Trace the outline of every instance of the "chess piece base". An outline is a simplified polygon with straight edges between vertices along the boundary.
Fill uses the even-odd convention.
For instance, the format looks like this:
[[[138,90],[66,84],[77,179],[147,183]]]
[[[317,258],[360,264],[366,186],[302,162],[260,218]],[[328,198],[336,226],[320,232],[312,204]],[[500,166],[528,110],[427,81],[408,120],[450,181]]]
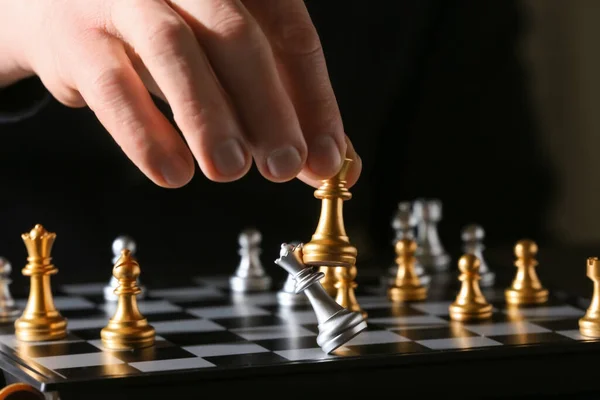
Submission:
[[[423,286],[405,286],[403,287],[393,286],[388,289],[388,298],[395,302],[399,302],[418,301],[425,300],[427,296],[427,288]]]
[[[67,320],[58,313],[55,315],[47,316],[33,319],[19,318],[15,322],[15,335],[18,340],[25,342],[50,341],[64,339],[67,335]]]
[[[367,328],[367,324],[361,313],[351,312],[345,309],[342,309],[329,318],[329,319],[318,326],[319,332],[317,339],[317,343],[325,353],[329,354],[347,342]]]
[[[466,321],[481,320],[491,318],[493,309],[490,304],[481,304],[465,305],[453,303],[449,308],[449,313],[452,320],[457,321]]]
[[[230,278],[230,289],[235,292],[244,292],[265,291],[271,288],[271,279],[269,276],[245,277],[234,276]]]
[[[505,292],[505,299],[507,304],[512,305],[521,305],[538,304],[545,303],[548,299],[548,289],[529,290],[525,290],[507,289]]]
[[[308,299],[304,293],[299,293],[297,294],[292,292],[280,291],[277,295],[278,304],[281,306],[290,307],[310,304]]]
[[[101,332],[101,336],[104,347],[113,350],[129,350],[150,347],[154,345],[155,339],[155,329],[147,323],[146,319],[142,320],[116,323],[110,322]]]
[[[586,316],[585,316],[579,320],[579,324],[580,332],[583,336],[596,338],[600,338],[600,322],[596,319],[592,319]]]
[[[425,270],[429,271],[440,272],[444,272],[448,270],[450,265],[451,260],[449,254],[441,254],[437,255],[418,255],[417,257],[420,263]]]
[[[18,309],[13,307],[9,307],[11,308],[6,308],[4,311],[0,312],[0,324],[5,323],[14,322],[19,316],[21,312],[22,311]]]

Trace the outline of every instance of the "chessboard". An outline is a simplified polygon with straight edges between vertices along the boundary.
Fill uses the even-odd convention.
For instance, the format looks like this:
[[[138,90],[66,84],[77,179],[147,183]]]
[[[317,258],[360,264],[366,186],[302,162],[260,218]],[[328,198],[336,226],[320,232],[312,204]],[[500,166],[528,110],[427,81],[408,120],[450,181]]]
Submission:
[[[375,273],[358,279],[357,300],[368,315],[368,328],[331,354],[325,354],[316,343],[318,329],[315,314],[310,305],[289,307],[279,305],[277,298],[278,281],[269,292],[235,293],[229,290],[228,276],[206,276],[163,286],[153,284],[138,303],[140,310],[156,330],[156,344],[148,349],[113,351],[103,348],[100,332],[114,312],[115,304],[104,300],[103,290],[107,282],[60,285],[54,289],[54,304],[68,320],[69,332],[67,338],[55,342],[26,343],[16,340],[12,323],[0,328],[0,367],[16,381],[28,383],[48,395],[60,393],[60,399],[127,398],[158,398],[180,389],[196,394],[215,389],[216,393],[256,393],[288,391],[300,383],[335,392],[351,393],[358,389],[388,388],[403,393],[460,393],[470,387],[477,394],[483,387],[490,394],[524,393],[518,384],[528,381],[534,386],[559,389],[567,381],[551,377],[565,376],[580,370],[582,359],[600,356],[600,342],[580,335],[577,325],[587,305],[579,299],[561,296],[559,291],[544,305],[521,308],[517,315],[505,307],[503,287],[496,286],[481,289],[495,310],[492,319],[474,323],[458,323],[448,317],[448,307],[456,295],[456,272],[452,271],[430,282],[430,295],[426,301],[400,304],[388,300],[381,280]],[[17,306],[23,307],[28,299],[16,297]]]

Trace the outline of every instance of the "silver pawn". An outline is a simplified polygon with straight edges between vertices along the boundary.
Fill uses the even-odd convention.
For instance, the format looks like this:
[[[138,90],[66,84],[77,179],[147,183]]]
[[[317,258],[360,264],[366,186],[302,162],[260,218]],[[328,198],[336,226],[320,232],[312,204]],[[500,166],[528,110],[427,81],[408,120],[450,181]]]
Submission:
[[[136,242],[131,237],[126,235],[116,237],[112,244],[112,254],[113,252],[112,264],[115,265],[121,255],[122,250],[128,249],[134,257],[137,249]],[[114,292],[119,285],[119,282],[113,275],[108,285],[104,287],[104,300],[111,302],[115,302],[118,300],[118,296]],[[138,285],[142,291],[138,297],[140,299],[144,298],[146,291],[144,286],[140,284],[138,278]]]
[[[486,287],[493,286],[495,279],[495,273],[490,270],[489,266],[484,258],[483,253],[485,247],[483,243],[485,236],[485,231],[481,226],[474,224],[470,224],[463,228],[461,236],[463,243],[463,252],[475,255],[480,261],[480,285]]]
[[[417,225],[417,218],[412,210],[410,202],[400,202],[398,205],[398,209],[392,220],[392,227],[395,233],[395,237],[391,244],[394,245],[399,241],[405,239],[415,240],[415,232]],[[423,267],[417,259],[415,266],[415,270],[420,279],[423,284],[427,284],[430,277],[426,275]],[[394,282],[398,270],[398,266],[394,263],[388,270],[390,284]]]
[[[426,271],[437,272],[447,271],[450,264],[450,256],[446,252],[439,237],[437,226],[442,218],[442,204],[440,200],[434,199],[419,199],[414,202],[413,211],[418,221],[417,234],[417,258]]]
[[[9,289],[9,286],[12,281],[10,275],[12,271],[12,267],[10,263],[6,258],[0,257],[0,323],[4,323],[13,322],[19,315],[21,311],[16,306]]]
[[[271,286],[271,278],[267,276],[261,262],[260,257],[261,250],[260,245],[262,240],[262,236],[259,231],[251,228],[242,231],[237,239],[240,247],[239,252],[241,259],[235,273],[229,280],[230,288],[233,292],[241,292],[264,291],[269,290]]]
[[[317,343],[325,353],[329,354],[346,343],[367,328],[367,323],[361,313],[349,311],[338,304],[325,290],[319,282],[325,275],[315,267],[307,267],[302,263],[301,258],[295,251],[302,249],[302,244],[295,246],[285,243],[281,245],[280,256],[275,263],[286,270],[293,278],[295,282],[295,292],[300,293],[304,292],[309,300],[317,318],[319,332],[316,339]]]
[[[277,293],[278,305],[286,307],[291,307],[310,304],[309,303],[308,299],[304,293],[295,293],[295,281],[292,275],[288,274],[285,282],[282,289]],[[291,242],[290,245],[295,246],[300,245],[300,242]]]

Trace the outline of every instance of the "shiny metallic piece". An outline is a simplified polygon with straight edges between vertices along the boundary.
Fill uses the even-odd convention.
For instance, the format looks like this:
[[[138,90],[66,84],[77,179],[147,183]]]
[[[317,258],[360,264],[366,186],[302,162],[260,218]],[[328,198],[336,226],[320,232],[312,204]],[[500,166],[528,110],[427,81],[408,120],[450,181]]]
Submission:
[[[323,273],[323,277],[320,282],[323,287],[330,296],[334,298],[337,296],[338,290],[336,286],[337,280],[335,272],[336,267],[330,266],[321,266],[319,269],[320,272]]]
[[[460,290],[455,300],[449,307],[449,314],[451,319],[455,321],[469,321],[482,320],[491,318],[493,310],[492,305],[488,303],[481,291],[479,284],[479,270],[480,264],[478,258],[471,254],[465,254],[459,259],[458,266],[460,273],[459,280],[462,282]]]
[[[451,258],[445,250],[439,237],[437,227],[442,218],[442,204],[440,200],[434,199],[417,199],[413,205],[413,211],[418,221],[417,232],[417,257],[420,263],[427,272],[439,272],[448,271]]]
[[[278,305],[286,307],[291,307],[310,304],[310,303],[307,297],[304,293],[296,293],[295,290],[296,283],[292,275],[288,274],[287,278],[282,289],[277,293]]]
[[[28,253],[27,264],[22,270],[23,275],[30,277],[30,290],[27,304],[22,314],[15,322],[15,335],[18,340],[28,342],[46,341],[64,339],[67,335],[67,321],[55,307],[51,288],[50,277],[59,271],[52,263],[51,251],[57,235],[46,231],[42,225],[38,224],[29,232],[22,235]]]
[[[511,285],[505,292],[505,297],[507,305],[526,305],[541,304],[547,302],[549,295],[548,290],[542,286],[537,274],[536,269],[538,262],[536,258],[538,251],[538,247],[536,243],[531,240],[525,239],[517,242],[514,249],[516,260],[514,264],[517,268],[517,273]]]
[[[421,282],[415,270],[416,251],[417,247],[415,240],[413,239],[404,238],[396,242],[395,248],[396,254],[396,260],[398,267],[397,275],[393,283],[388,289],[388,298],[394,302],[404,302],[425,300],[427,296],[427,288]]]
[[[21,310],[16,307],[15,302],[11,294],[9,287],[12,281],[10,277],[12,271],[12,267],[9,261],[5,257],[0,257],[0,323],[14,322],[21,312]]]
[[[392,227],[395,233],[395,237],[391,245],[395,246],[397,242],[405,239],[414,240],[418,221],[415,214],[412,209],[412,204],[407,201],[398,202],[398,208],[392,220]],[[429,275],[425,274],[425,270],[417,258],[415,261],[414,268],[415,273],[419,276],[421,283],[425,285],[429,283],[430,279]],[[398,273],[398,266],[395,262],[388,270],[389,275],[387,285],[393,285]]]
[[[229,279],[230,289],[234,292],[246,292],[265,291],[271,288],[272,281],[271,277],[267,276],[263,267],[260,259],[262,235],[255,229],[249,228],[242,231],[238,238],[240,248],[239,253],[241,259],[235,274]]]
[[[600,260],[596,257],[590,257],[587,261],[587,275],[593,282],[593,296],[590,305],[585,314],[579,321],[579,325],[580,333],[584,336],[596,338],[600,337]]]
[[[491,271],[484,257],[483,252],[485,248],[483,242],[485,238],[485,230],[479,225],[475,224],[471,224],[464,227],[462,231],[461,236],[463,243],[463,249],[464,253],[475,255],[480,261],[480,272],[479,272],[481,279],[479,284],[483,287],[489,287],[494,285],[495,279],[495,273]]]
[[[357,269],[355,265],[348,267],[336,266],[334,270],[336,281],[335,286],[337,290],[335,301],[347,310],[360,313],[366,319],[368,315],[367,312],[361,308],[356,298],[355,291],[358,286],[356,281]]]
[[[132,255],[135,256],[137,249],[136,242],[130,236],[124,235],[116,237],[112,244],[112,251],[113,255],[112,262],[113,267],[121,256],[122,251],[126,249],[129,250]],[[117,280],[113,274],[108,285],[104,287],[103,292],[105,301],[111,302],[115,302],[118,300],[118,296],[114,293],[119,284]],[[138,295],[138,299],[143,299],[146,293],[146,289],[138,280],[137,284],[141,291],[142,292]]]
[[[142,292],[137,283],[141,271],[139,265],[128,249],[123,249],[120,257],[114,265],[113,274],[118,281],[118,286],[114,293],[118,296],[117,307],[107,326],[101,330],[101,337],[104,348],[115,350],[130,350],[149,347],[155,344],[155,329],[150,325],[145,317],[140,313],[137,302],[137,296]]]
[[[304,292],[309,300],[317,318],[319,333],[317,337],[317,343],[325,353],[329,354],[356,336],[368,327],[362,313],[349,311],[341,306],[326,293],[319,281],[323,278],[323,273],[314,267],[306,266],[302,261],[302,245],[295,246],[285,243],[281,245],[280,256],[275,263],[286,270],[296,281],[295,292],[300,293]]]

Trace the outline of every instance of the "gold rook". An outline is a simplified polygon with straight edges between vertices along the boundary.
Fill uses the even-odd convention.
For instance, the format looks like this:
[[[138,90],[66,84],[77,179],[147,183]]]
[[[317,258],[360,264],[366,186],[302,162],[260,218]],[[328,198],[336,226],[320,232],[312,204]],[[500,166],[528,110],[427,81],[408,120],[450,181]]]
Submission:
[[[580,334],[589,337],[600,337],[600,260],[595,257],[587,259],[587,275],[593,282],[593,296],[590,305],[585,314],[579,321]]]

